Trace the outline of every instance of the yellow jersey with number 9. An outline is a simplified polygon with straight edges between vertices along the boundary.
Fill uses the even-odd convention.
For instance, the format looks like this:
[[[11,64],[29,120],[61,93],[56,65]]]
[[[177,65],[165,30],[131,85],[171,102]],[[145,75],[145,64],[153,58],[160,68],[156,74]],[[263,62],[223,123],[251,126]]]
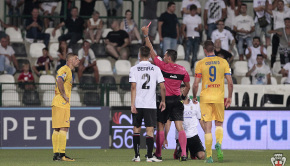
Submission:
[[[196,66],[195,73],[195,77],[203,78],[202,79],[202,89],[200,95],[200,103],[224,103],[224,83],[225,75],[231,75],[231,70],[227,61],[224,59],[214,55],[210,56],[208,56],[199,61],[198,62]]]
[[[67,97],[70,99],[71,97],[71,92],[73,80],[74,79],[72,73],[71,69],[66,65],[62,67],[57,71],[57,74],[56,79],[61,78],[63,81],[64,89]],[[54,106],[62,108],[70,108],[70,103],[67,103],[64,98],[63,98],[61,94],[58,86],[57,81],[56,81],[55,90],[55,95],[52,102],[52,106]]]

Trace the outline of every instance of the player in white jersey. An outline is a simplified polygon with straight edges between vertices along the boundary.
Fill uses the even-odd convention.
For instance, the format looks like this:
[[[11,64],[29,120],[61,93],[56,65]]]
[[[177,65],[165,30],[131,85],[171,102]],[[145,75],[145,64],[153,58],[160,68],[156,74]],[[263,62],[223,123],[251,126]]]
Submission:
[[[154,128],[157,122],[156,97],[156,86],[158,82],[161,89],[161,94],[162,100],[159,107],[161,111],[165,110],[165,94],[166,92],[164,84],[164,79],[162,74],[160,68],[152,64],[148,61],[150,56],[150,50],[147,46],[143,46],[139,49],[140,63],[130,68],[129,81],[131,84],[131,109],[133,120],[133,126],[134,124],[133,133],[133,143],[134,147],[135,155],[132,161],[136,162],[140,162],[140,155],[139,151],[140,141],[140,134],[142,121],[143,117],[146,129],[146,134],[147,158],[146,162],[160,162],[163,161],[158,159],[152,155],[154,144],[154,140],[153,136],[154,132]]]

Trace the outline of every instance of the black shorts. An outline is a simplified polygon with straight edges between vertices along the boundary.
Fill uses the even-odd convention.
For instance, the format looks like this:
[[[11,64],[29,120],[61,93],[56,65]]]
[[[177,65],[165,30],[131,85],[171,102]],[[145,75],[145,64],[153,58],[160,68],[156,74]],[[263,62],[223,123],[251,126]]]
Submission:
[[[204,148],[200,139],[198,135],[193,136],[195,137],[187,138],[187,152],[188,150],[190,151],[190,155],[194,157],[195,155],[197,158],[197,153],[201,151],[204,151]]]
[[[162,123],[164,124],[166,123],[169,118],[170,120],[171,121],[183,121],[183,117],[184,107],[183,103],[180,101],[182,101],[180,96],[166,96],[166,108],[162,113],[160,109],[157,110],[157,121]],[[159,108],[159,105],[156,107]]]
[[[156,127],[157,116],[156,109],[139,108],[136,108],[138,113],[137,114],[133,114],[132,112],[133,122],[133,126],[137,127],[141,127],[142,123],[142,119],[144,118],[145,127]]]
[[[45,71],[45,66],[38,66],[36,67],[37,71]]]

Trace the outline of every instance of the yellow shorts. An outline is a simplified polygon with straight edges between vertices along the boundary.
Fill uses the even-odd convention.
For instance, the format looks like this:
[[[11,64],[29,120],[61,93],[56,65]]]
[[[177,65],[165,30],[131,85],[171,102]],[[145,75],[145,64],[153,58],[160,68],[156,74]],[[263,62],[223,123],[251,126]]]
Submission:
[[[53,106],[52,109],[52,128],[59,128],[66,127],[70,127],[70,109],[68,108],[62,108]]]
[[[200,103],[201,115],[201,119],[205,121],[211,121],[216,120],[222,122],[224,121],[224,107],[225,109],[224,103]]]

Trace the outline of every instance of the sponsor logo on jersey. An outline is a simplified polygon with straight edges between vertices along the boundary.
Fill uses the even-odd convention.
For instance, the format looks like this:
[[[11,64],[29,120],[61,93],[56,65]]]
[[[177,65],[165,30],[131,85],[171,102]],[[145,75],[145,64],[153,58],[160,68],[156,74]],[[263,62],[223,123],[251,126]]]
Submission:
[[[219,88],[220,86],[220,84],[209,84],[211,85],[206,84],[206,88]]]
[[[177,76],[175,75],[170,75],[170,79],[171,78],[177,79]]]
[[[286,158],[285,156],[284,158],[282,153],[277,154],[279,153],[274,154],[274,155],[271,159],[272,165],[275,166],[284,166],[286,162]]]

